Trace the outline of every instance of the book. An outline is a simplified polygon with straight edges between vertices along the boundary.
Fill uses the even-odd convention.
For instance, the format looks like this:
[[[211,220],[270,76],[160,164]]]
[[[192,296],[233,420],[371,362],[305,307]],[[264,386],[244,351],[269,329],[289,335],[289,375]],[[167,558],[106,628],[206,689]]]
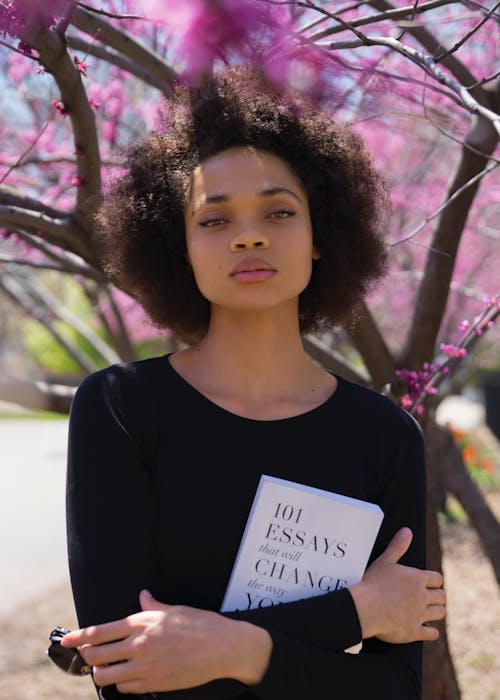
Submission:
[[[262,474],[260,479],[221,607],[221,612],[244,610],[275,605],[344,588],[361,580],[383,519],[384,513],[378,505],[324,490]]]

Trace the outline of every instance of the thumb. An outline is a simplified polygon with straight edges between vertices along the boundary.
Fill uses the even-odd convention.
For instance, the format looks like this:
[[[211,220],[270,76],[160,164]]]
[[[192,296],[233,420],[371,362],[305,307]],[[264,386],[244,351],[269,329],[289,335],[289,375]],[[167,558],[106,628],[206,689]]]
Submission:
[[[156,600],[148,590],[144,589],[140,592],[139,599],[142,611],[166,610],[164,609],[169,606]]]
[[[380,555],[379,560],[381,560],[388,564],[395,564],[407,551],[411,543],[413,536],[412,532],[408,527],[403,527],[396,533],[387,546],[384,552]]]

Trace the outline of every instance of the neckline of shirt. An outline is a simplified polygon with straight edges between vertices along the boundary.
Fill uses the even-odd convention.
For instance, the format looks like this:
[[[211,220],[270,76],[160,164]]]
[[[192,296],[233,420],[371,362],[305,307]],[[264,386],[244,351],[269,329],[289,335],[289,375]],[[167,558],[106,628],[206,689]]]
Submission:
[[[337,385],[334,391],[325,401],[311,409],[298,414],[287,417],[274,419],[259,419],[243,416],[228,410],[213,401],[187,381],[172,365],[169,358],[173,353],[166,353],[163,357],[170,373],[176,380],[178,384],[186,389],[214,411],[223,414],[239,421],[245,421],[249,423],[268,424],[283,424],[309,418],[337,403],[339,391],[343,390],[345,380],[340,376],[332,372],[328,372],[337,379]]]

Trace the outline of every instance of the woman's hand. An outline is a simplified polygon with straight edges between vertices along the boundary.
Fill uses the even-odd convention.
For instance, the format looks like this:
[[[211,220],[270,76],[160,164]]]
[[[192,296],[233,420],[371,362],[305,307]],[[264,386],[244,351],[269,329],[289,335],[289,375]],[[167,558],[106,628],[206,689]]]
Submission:
[[[268,666],[273,643],[268,632],[252,624],[229,619],[216,613],[185,606],[166,605],[156,600],[146,591],[142,591],[139,598],[142,611],[120,620],[76,630],[65,635],[61,643],[65,647],[79,647],[81,655],[94,669],[93,677],[98,686],[115,684],[121,693],[139,693],[176,690],[198,686],[219,678],[232,678],[249,685],[260,682]]]
[[[402,528],[393,538],[383,553],[368,567],[361,582],[350,588],[359,616],[363,638],[375,636],[384,641],[392,643],[406,643],[416,641],[431,641],[439,638],[439,631],[425,623],[445,618],[446,595],[442,588],[443,580],[439,572],[423,570],[398,564],[399,560],[407,550],[412,540],[412,532],[407,528]]]

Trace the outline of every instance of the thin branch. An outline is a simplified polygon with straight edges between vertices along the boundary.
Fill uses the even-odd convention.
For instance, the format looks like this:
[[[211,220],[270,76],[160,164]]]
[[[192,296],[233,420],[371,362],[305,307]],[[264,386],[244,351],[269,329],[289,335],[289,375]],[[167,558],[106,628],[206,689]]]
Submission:
[[[157,54],[99,17],[81,7],[77,7],[72,22],[79,30],[92,36],[98,36],[100,41],[126,56],[130,60],[141,66],[164,83],[168,85],[178,80],[178,74]],[[171,92],[170,88],[167,94]]]
[[[57,263],[63,266],[65,270],[68,270],[75,274],[84,276],[99,282],[104,282],[107,280],[100,271],[89,265],[79,256],[69,251],[59,248],[56,250],[46,241],[36,236],[21,230],[16,230],[16,235],[31,247],[35,248]]]
[[[396,367],[395,361],[366,303],[362,301],[356,310],[356,321],[352,328],[345,329],[363,360],[371,378],[371,386],[379,392],[394,374]]]
[[[83,51],[120,68],[128,72],[144,82],[158,89],[164,94],[168,94],[171,90],[170,83],[160,79],[156,74],[115,50],[103,44],[90,43],[74,35],[67,35],[66,38],[69,46],[74,49]]]
[[[16,168],[20,166],[23,161],[25,156],[32,150],[48,126],[52,119],[55,113],[55,109],[56,108],[52,107],[49,117],[34,140],[17,159],[14,164],[9,167],[7,171],[0,180],[0,185],[4,182],[12,171]]]
[[[77,2],[77,5],[85,10],[114,19],[139,19],[143,20],[148,18],[139,15],[125,14],[119,14],[111,13],[101,9],[100,10],[93,7],[87,5],[81,2]]]
[[[57,329],[52,320],[47,319],[47,313],[31,301],[27,299],[25,291],[21,286],[20,282],[14,278],[3,275],[0,281],[0,290],[2,291],[30,317],[36,320],[53,336],[56,341],[81,368],[87,373],[91,372],[96,368],[75,344],[66,340]],[[24,279],[22,284],[23,288],[27,279]]]
[[[500,2],[497,2],[469,32],[458,42],[450,49],[434,57],[434,60],[436,63],[455,52],[483,26],[494,13],[496,9],[500,6]]]
[[[79,316],[60,303],[48,290],[38,285],[34,284],[32,278],[24,281],[25,286],[30,294],[35,298],[42,301],[45,306],[51,310],[51,312],[68,325],[76,330],[92,347],[97,352],[101,355],[104,360],[110,364],[118,362],[120,359],[114,351],[92,328],[84,323]]]
[[[73,273],[73,271],[62,266],[54,263],[44,262],[35,262],[31,260],[17,258],[13,256],[5,255],[0,255],[0,263],[27,266],[32,267],[38,269],[46,269],[55,271],[63,273]]]
[[[474,88],[479,87],[485,84],[494,80],[500,76],[500,70],[491,75],[479,81],[472,85],[467,86],[467,89],[471,90]]]
[[[464,192],[468,188],[475,184],[485,176],[494,170],[500,165],[499,161],[495,158],[495,162],[487,166],[480,172],[470,179],[463,185],[459,188],[441,205],[418,226],[413,231],[402,238],[390,244],[391,248],[395,247],[412,239],[434,219]],[[475,152],[476,152],[476,149],[470,149]],[[480,154],[484,158],[484,154]]]
[[[416,8],[414,4],[401,8],[388,9],[378,14],[365,17],[344,23],[340,18],[338,13],[331,13],[322,8],[316,6],[310,2],[310,8],[322,13],[328,18],[340,22],[341,26],[331,27],[315,34],[308,36],[308,39],[315,41],[347,30],[351,30],[356,27],[369,25],[385,21],[390,21],[394,22],[409,16],[414,16],[416,13],[421,14],[441,6],[455,3],[457,0],[432,0],[429,2],[423,3]]]
[[[472,85],[478,81],[465,64],[458,60],[456,56],[452,55],[443,59],[442,64],[456,79],[461,85]],[[442,45],[430,31],[424,26],[420,25],[407,28],[407,33],[414,37],[427,52],[431,55],[435,55],[441,50]],[[395,9],[387,0],[371,0],[370,4],[376,9],[383,11]],[[476,88],[471,92],[478,100],[484,97],[483,92],[481,88]]]
[[[28,165],[41,165],[41,166],[65,163],[76,165],[77,161],[75,157],[65,156],[51,157],[53,158],[48,157],[34,156],[34,157],[25,159],[20,163],[18,165],[17,161],[10,163],[5,163],[10,167],[18,168]],[[106,160],[103,159],[101,164],[110,167],[117,167],[122,165],[122,163],[118,161]]]
[[[358,46],[372,46],[376,45],[389,47],[404,56],[438,81],[448,87],[460,97],[462,103],[468,111],[473,114],[480,115],[489,121],[500,136],[500,115],[496,113],[484,106],[473,97],[465,87],[449,77],[437,66],[432,58],[410,47],[403,44],[395,39],[383,37],[369,37],[361,35],[358,42],[352,42]],[[356,35],[360,36],[360,32],[355,31]]]
[[[370,384],[370,379],[368,375],[360,372],[341,355],[330,347],[325,343],[314,336],[310,335],[303,336],[303,344],[306,352],[314,359],[320,363],[322,367],[331,372],[338,374],[344,378],[357,384],[368,387]]]
[[[432,389],[437,389],[448,376],[456,371],[457,367],[463,362],[463,357],[444,356],[436,361],[438,368],[430,379],[426,384],[425,388],[421,394],[415,401],[411,409],[411,413],[417,414],[418,407],[422,404],[432,391]],[[493,302],[489,304],[482,313],[476,322],[468,331],[456,347],[460,349],[466,349],[469,355],[471,350],[479,341],[484,334],[477,334],[477,330],[489,323],[493,323],[500,314],[500,307],[498,301],[500,298],[500,294],[497,294]]]

